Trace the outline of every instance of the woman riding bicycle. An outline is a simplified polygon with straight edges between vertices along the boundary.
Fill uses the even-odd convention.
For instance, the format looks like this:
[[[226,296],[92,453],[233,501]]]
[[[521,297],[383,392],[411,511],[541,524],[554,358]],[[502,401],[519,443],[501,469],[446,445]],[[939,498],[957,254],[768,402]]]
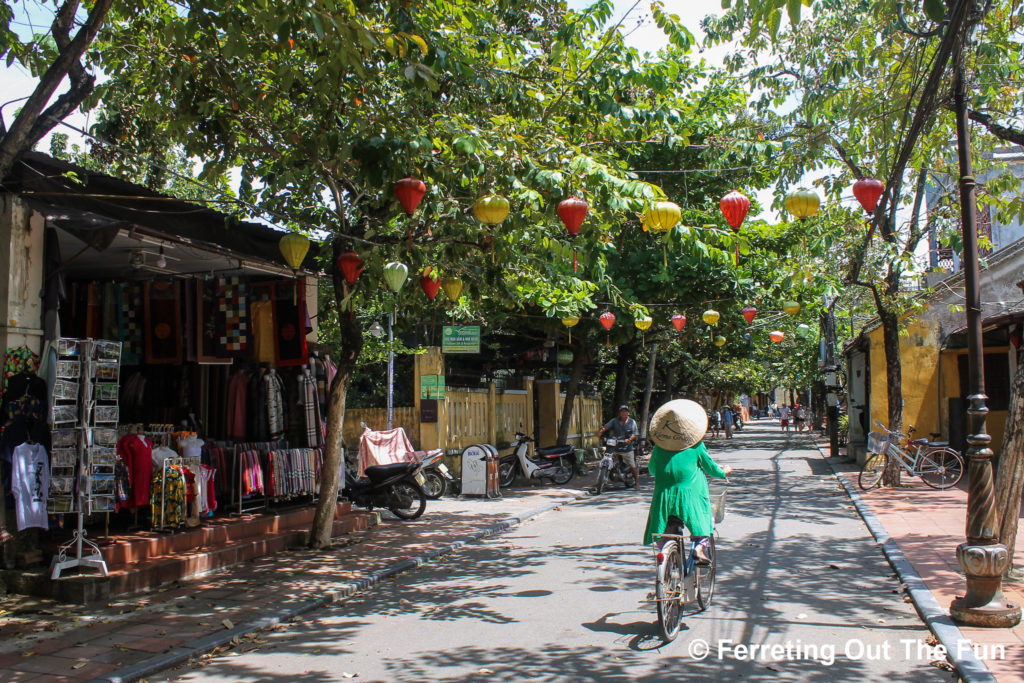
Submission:
[[[683,399],[667,402],[657,410],[651,420],[650,433],[654,446],[648,468],[654,479],[654,490],[643,541],[645,545],[651,543],[654,533],[681,534],[684,525],[699,542],[695,550],[698,560],[707,562],[707,539],[713,531],[713,517],[706,475],[724,479],[732,470],[730,466],[721,467],[712,460],[702,440],[707,430],[707,414],[699,404]]]

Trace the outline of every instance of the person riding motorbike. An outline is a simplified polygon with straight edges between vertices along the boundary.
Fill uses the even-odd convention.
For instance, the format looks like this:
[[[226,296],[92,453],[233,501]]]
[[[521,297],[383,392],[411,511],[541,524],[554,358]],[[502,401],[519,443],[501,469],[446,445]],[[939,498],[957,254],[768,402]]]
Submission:
[[[639,472],[632,444],[639,438],[639,431],[635,420],[630,417],[630,411],[628,405],[620,405],[617,418],[610,419],[596,434],[598,440],[607,432],[611,432],[611,436],[616,439],[615,451],[631,469],[634,477],[634,488],[639,489]]]
[[[681,534],[684,525],[698,544],[695,551],[698,561],[705,562],[709,560],[707,538],[713,533],[713,517],[706,475],[724,479],[733,471],[730,466],[720,466],[712,460],[702,440],[707,430],[707,414],[699,404],[683,399],[678,399],[665,404],[658,409],[651,421],[650,432],[654,446],[648,468],[654,479],[654,489],[643,540],[644,545],[651,543],[654,533]]]

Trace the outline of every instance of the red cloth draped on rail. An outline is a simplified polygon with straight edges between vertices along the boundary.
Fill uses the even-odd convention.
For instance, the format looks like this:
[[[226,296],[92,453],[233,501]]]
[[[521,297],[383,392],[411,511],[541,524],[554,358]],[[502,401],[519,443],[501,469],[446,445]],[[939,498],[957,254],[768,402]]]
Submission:
[[[358,469],[358,477],[364,476],[365,468],[369,466],[408,462],[416,459],[415,450],[404,429],[400,427],[391,430],[375,431],[366,428],[360,438]]]

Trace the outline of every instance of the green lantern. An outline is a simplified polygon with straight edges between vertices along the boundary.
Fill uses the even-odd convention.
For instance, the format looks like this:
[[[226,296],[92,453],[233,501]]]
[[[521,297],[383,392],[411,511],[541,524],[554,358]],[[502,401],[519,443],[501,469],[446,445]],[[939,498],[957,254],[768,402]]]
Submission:
[[[574,356],[572,350],[563,349],[558,351],[557,358],[559,365],[569,365],[572,363]]]
[[[398,262],[389,262],[384,266],[383,273],[384,279],[388,286],[394,293],[398,293],[404,285],[408,275],[408,269],[405,264]]]

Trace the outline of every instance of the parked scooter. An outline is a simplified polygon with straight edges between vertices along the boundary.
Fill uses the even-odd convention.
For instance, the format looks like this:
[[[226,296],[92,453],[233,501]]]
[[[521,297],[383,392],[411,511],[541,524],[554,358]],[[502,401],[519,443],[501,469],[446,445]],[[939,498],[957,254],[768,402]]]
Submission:
[[[607,485],[612,481],[620,481],[627,488],[634,488],[635,481],[632,469],[625,462],[622,457],[623,452],[622,447],[616,444],[620,443],[614,438],[608,438],[605,442],[605,450],[600,465],[600,471],[596,487],[596,494],[601,494]],[[633,444],[621,443],[628,450],[633,450]]]
[[[416,451],[416,455],[420,458],[420,470],[424,478],[423,489],[428,499],[435,500],[439,499],[447,493],[450,481],[455,481],[453,476],[443,461],[443,452],[440,448],[428,451]]]
[[[512,484],[518,474],[521,473],[529,479],[551,479],[555,484],[563,485],[569,482],[574,474],[575,451],[571,445],[555,446],[535,449],[534,458],[527,457],[528,444],[534,440],[524,434],[517,432],[512,454],[504,456],[499,463],[499,485],[504,488]]]
[[[425,479],[418,462],[407,462],[366,467],[364,478],[357,478],[350,471],[346,471],[346,482],[343,494],[359,506],[372,511],[375,507],[388,509],[401,519],[410,520],[418,518],[425,510],[427,497],[422,487]]]

